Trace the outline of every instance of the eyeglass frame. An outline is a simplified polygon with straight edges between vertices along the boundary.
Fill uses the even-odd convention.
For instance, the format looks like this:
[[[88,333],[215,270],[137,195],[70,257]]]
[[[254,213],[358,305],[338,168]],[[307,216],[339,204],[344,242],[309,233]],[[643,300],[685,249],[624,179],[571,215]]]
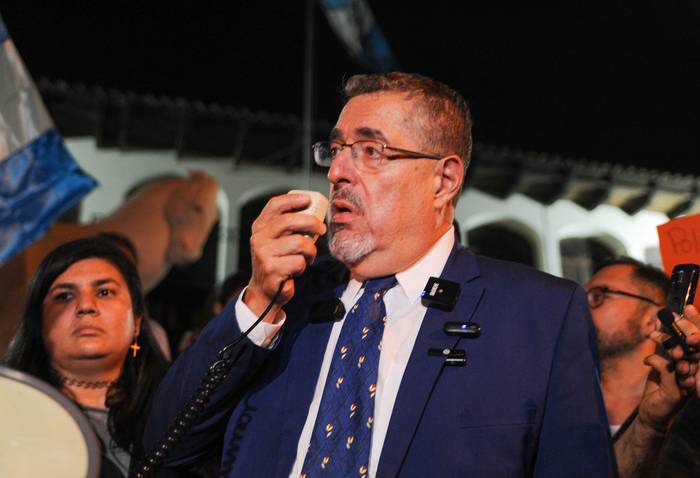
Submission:
[[[319,160],[319,156],[317,152],[321,145],[327,144],[329,147],[332,143],[337,145],[342,149],[349,147],[352,152],[352,147],[358,143],[371,142],[381,146],[382,148],[380,152],[387,160],[406,159],[423,159],[440,160],[444,158],[444,156],[438,156],[433,154],[408,150],[402,148],[394,147],[375,139],[364,139],[349,143],[345,143],[334,141],[319,141],[313,144],[312,148],[315,164],[321,167],[330,168],[333,159],[327,164],[322,164]],[[384,150],[388,150],[386,149],[408,156],[396,157],[390,157],[384,154]]]
[[[586,296],[589,307],[592,309],[600,307],[605,302],[607,294],[621,295],[621,296],[633,298],[645,302],[650,303],[661,308],[661,304],[660,304],[648,297],[624,291],[611,289],[606,286],[594,286],[587,290],[586,291]],[[603,299],[596,305],[592,305],[589,296],[593,290],[602,291],[603,295]]]

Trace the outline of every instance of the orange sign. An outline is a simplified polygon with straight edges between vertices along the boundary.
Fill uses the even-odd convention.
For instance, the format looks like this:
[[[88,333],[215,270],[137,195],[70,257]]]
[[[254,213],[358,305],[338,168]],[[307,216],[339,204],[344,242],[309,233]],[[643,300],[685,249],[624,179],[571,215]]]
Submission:
[[[700,264],[700,214],[692,215],[672,220],[657,227],[659,238],[660,249],[664,270],[670,275],[674,266],[678,264],[691,263]]]

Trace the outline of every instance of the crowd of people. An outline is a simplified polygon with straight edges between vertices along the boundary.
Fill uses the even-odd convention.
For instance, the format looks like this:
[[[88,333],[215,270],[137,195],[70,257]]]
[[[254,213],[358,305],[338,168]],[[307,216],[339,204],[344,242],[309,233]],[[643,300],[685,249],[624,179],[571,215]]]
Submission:
[[[272,197],[251,228],[251,274],[240,273],[226,280],[212,304],[212,319],[190,330],[172,351],[146,310],[134,248],[117,235],[104,234],[63,244],[44,258],[30,285],[22,322],[5,359],[7,365],[39,377],[63,392],[86,413],[102,445],[102,476],[324,477],[465,476],[591,477],[700,476],[698,352],[686,354],[679,345],[669,347],[655,314],[665,305],[670,279],[660,270],[625,257],[602,264],[583,287],[521,265],[474,255],[460,244],[454,227],[455,209],[468,169],[472,144],[470,111],[461,95],[440,82],[416,74],[390,73],[352,76],[344,85],[345,104],[328,140],[314,144],[315,163],[326,168],[330,189],[328,224],[302,211],[311,201],[304,193]],[[700,347],[700,315],[691,304],[676,321],[691,347]],[[317,257],[316,237],[327,236],[330,255]]]

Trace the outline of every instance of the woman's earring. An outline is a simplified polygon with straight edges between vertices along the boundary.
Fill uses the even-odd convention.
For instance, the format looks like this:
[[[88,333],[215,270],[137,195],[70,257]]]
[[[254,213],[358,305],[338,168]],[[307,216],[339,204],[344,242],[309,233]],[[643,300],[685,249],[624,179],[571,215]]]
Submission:
[[[134,340],[130,347],[132,350],[132,358],[136,357],[138,353],[138,351],[141,347],[138,344],[138,335],[134,335]]]

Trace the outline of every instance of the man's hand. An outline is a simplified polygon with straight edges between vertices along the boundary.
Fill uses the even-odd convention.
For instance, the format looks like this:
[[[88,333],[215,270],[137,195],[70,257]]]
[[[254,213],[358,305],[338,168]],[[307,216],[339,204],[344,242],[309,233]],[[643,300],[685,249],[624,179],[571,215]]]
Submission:
[[[654,466],[669,424],[675,413],[681,401],[683,394],[677,383],[675,374],[670,360],[659,355],[655,354],[645,358],[644,362],[652,368],[647,380],[643,396],[638,408],[638,414],[626,430],[616,439],[614,446],[620,478],[639,478],[647,475]]]
[[[265,322],[275,322],[282,306],[294,296],[294,282],[292,278],[301,274],[316,255],[316,246],[310,236],[325,234],[326,230],[324,223],[312,215],[296,213],[309,205],[310,199],[308,195],[300,194],[287,194],[274,197],[269,201],[253,224],[251,238],[252,276],[243,299],[244,303],[259,316],[273,299],[281,283],[285,283],[281,292]]]
[[[700,371],[698,364],[700,357],[700,352],[696,352],[688,356],[684,355],[683,349],[679,346],[677,346],[667,351],[676,362],[675,367],[679,386],[689,394],[700,394]],[[697,310],[693,305],[689,305],[684,308],[684,315],[674,321],[685,335],[687,344],[696,350],[700,350],[700,315]],[[659,334],[654,340],[665,340],[668,336],[665,334]]]
[[[665,432],[685,393],[679,386],[676,375],[673,371],[670,360],[659,355],[654,354],[645,358],[644,363],[652,368],[647,380],[643,396],[638,408],[638,418],[641,424],[660,433]]]
[[[670,358],[655,354],[646,357],[644,362],[652,368],[647,381],[642,399],[638,408],[638,414],[628,428],[616,441],[614,445],[620,478],[636,478],[647,475],[654,465],[670,424],[685,396],[696,392],[696,385],[700,380],[697,376],[697,354],[692,358],[683,358],[683,350],[679,345],[669,351]],[[675,321],[687,336],[689,345],[696,345],[700,340],[696,324],[700,322],[700,317],[694,307],[690,306],[685,309],[685,317]],[[649,336],[660,346],[669,335],[656,330]]]
[[[700,385],[700,373],[698,369],[698,359],[700,354],[695,353],[690,357],[685,356],[681,346],[678,345],[667,351],[672,361],[655,353],[645,359],[645,363],[653,368],[648,379],[642,401],[639,406],[639,417],[642,423],[655,429],[660,430],[667,426],[682,398],[687,395],[697,393]],[[688,305],[684,310],[684,315],[680,318],[676,316],[676,323],[686,336],[689,345],[696,346],[700,343],[700,326],[700,315],[693,305]],[[660,345],[670,337],[661,331],[655,331],[649,336]]]

